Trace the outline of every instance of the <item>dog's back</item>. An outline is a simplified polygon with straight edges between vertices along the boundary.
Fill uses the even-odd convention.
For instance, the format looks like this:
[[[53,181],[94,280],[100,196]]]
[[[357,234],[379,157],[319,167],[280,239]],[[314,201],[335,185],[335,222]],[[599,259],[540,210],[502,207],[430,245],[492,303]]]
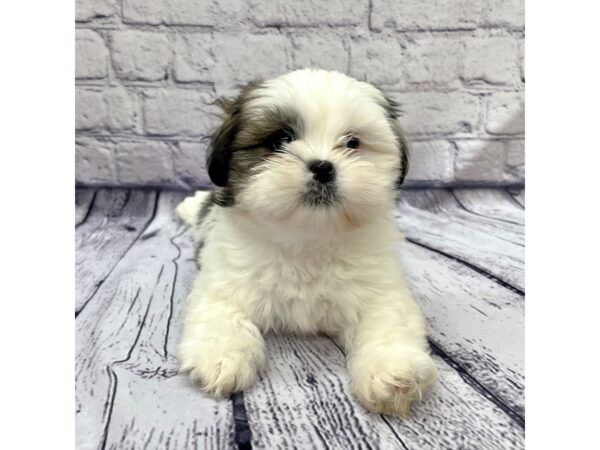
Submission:
[[[176,211],[178,216],[185,224],[191,228],[195,244],[195,259],[198,266],[199,264],[198,259],[200,251],[207,234],[209,225],[211,221],[209,217],[215,206],[213,199],[213,191],[197,191],[194,195],[186,198],[177,206]]]

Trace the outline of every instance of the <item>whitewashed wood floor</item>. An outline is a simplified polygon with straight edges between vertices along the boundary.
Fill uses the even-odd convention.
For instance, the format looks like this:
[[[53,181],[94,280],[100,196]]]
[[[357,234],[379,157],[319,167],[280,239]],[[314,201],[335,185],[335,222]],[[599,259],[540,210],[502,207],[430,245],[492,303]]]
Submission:
[[[293,337],[271,336],[267,339],[269,366],[261,381],[250,390],[218,402],[200,393],[178,370],[174,352],[180,334],[184,301],[195,273],[191,236],[175,218],[173,210],[185,193],[130,190],[81,190],[76,191],[76,441],[78,449],[376,449],[520,449],[524,447],[524,196],[523,190],[404,190],[396,213],[407,239],[402,256],[410,285],[428,320],[432,350],[440,372],[440,382],[407,420],[367,413],[350,395],[344,352],[326,337]]]

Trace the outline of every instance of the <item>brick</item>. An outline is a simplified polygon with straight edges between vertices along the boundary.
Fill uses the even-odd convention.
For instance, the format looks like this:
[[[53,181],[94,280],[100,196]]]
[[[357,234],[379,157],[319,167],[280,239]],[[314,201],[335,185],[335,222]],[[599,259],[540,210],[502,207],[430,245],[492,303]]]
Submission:
[[[108,51],[101,36],[93,30],[81,29],[83,30],[76,30],[76,79],[102,79],[106,77],[107,73],[107,59]]]
[[[76,88],[76,103],[75,108],[76,112],[75,121],[76,130],[81,131],[99,131],[105,127],[107,118],[108,110],[107,105],[101,92],[79,88]]]
[[[163,4],[163,0],[123,0],[123,21],[126,23],[143,23],[151,25],[158,25],[162,23],[163,11],[164,7]]]
[[[487,116],[485,126],[485,130],[491,134],[522,134],[524,131],[524,100],[522,92],[499,92],[491,95],[487,102]]]
[[[518,55],[519,63],[519,70],[521,82],[524,83],[525,81],[525,46],[524,39],[521,39],[519,43],[519,51]]]
[[[123,21],[127,23],[141,23],[155,25],[161,24],[163,21],[163,16],[164,4],[163,0],[122,0]]]
[[[137,116],[135,98],[127,92],[124,88],[118,87],[101,89],[103,90],[80,88],[76,88],[76,129],[80,131],[95,131],[95,132],[107,130],[114,132],[132,130],[135,126]]]
[[[75,155],[75,162],[76,184],[83,185],[114,184],[116,180],[114,162],[114,151],[112,143],[102,142],[94,139],[76,138]]]
[[[524,140],[512,140],[505,143],[506,159],[505,173],[504,180],[512,182],[525,182],[525,144]]]
[[[296,34],[293,38],[293,52],[294,68],[299,69],[311,67],[329,70],[334,70],[345,73],[348,69],[349,53],[344,45],[343,36],[337,33],[322,31],[306,34]]]
[[[417,93],[390,94],[390,97],[401,105],[401,109],[405,112],[401,120],[405,129],[411,134],[432,133],[455,134],[471,134],[479,127],[480,103],[478,96],[457,92],[448,93],[424,92]]]
[[[288,71],[291,66],[291,43],[286,37],[276,34],[216,34],[197,33],[178,36],[175,42],[174,77],[178,82],[210,81],[219,86],[230,86],[258,79],[266,79],[278,76]]]
[[[112,87],[105,89],[104,94],[107,105],[107,113],[106,125],[109,130],[114,132],[134,130],[137,122],[137,106],[136,97],[128,92],[122,87]]]
[[[434,37],[416,38],[408,44],[406,51],[407,57],[404,64],[403,64],[407,82],[413,84],[429,84],[439,86],[456,87],[460,86],[460,79],[459,81],[462,47],[459,39],[454,39]]]
[[[506,27],[519,29],[523,29],[524,25],[524,0],[484,0],[482,8],[482,24],[489,26]]]
[[[168,68],[171,58],[171,52],[167,36],[160,33],[141,31],[120,31],[113,34],[111,38],[111,53],[113,66],[118,77],[127,80],[158,81],[166,78]]]
[[[181,142],[174,148],[173,157],[175,176],[175,180],[183,187],[187,189],[207,187],[212,185],[206,169],[206,152],[208,143],[197,143]]]
[[[354,37],[351,42],[350,49],[350,74],[357,79],[375,84],[392,85],[399,84],[402,80],[402,48],[397,38],[393,36],[378,35],[367,37]]]
[[[115,149],[117,178],[119,183],[127,185],[142,185],[165,186],[172,185],[174,177],[172,157],[172,148],[173,144],[163,142],[149,141],[118,142]]]
[[[291,1],[286,0],[250,0],[250,16],[252,21],[259,26],[281,26],[354,25],[363,24],[368,13],[368,2],[364,0],[330,0],[326,1],[316,0]]]
[[[409,145],[410,154],[409,157],[409,169],[407,179],[411,181],[440,181],[447,182],[452,180],[453,176],[454,152],[454,148],[449,142],[441,140],[434,141],[414,142]]]
[[[211,78],[211,72],[216,64],[212,49],[213,45],[213,36],[209,33],[197,33],[177,35],[174,42],[174,70],[173,68],[174,79],[179,82],[206,81],[213,81]]]
[[[211,76],[217,85],[223,84],[231,86],[236,83],[246,82],[255,79],[267,79],[281,75],[288,71],[291,66],[291,42],[284,36],[276,34],[252,34],[248,35],[238,34],[227,35],[221,34],[215,34],[213,52],[215,59],[215,63],[211,70]]]
[[[486,38],[464,38],[465,54],[462,76],[465,81],[473,83],[480,82],[492,84],[518,84],[520,78],[518,41],[511,37],[490,37]]]
[[[117,0],[76,0],[76,6],[75,8],[77,21],[88,21],[94,19],[105,18],[115,16],[118,11],[118,4]]]
[[[503,179],[505,159],[503,142],[498,141],[456,141],[457,149],[454,171],[455,179],[459,181],[483,182],[494,181],[499,181]]]
[[[210,105],[213,100],[207,93],[195,90],[179,89],[160,89],[144,92],[143,110],[145,131],[151,135],[172,136],[176,135],[197,136],[207,136],[217,123],[217,119],[212,113],[216,111],[215,107]]]
[[[248,14],[248,6],[244,0],[205,0],[201,1],[193,0],[123,0],[123,18],[126,23],[134,23],[153,24],[211,26],[238,25]]]
[[[475,29],[480,18],[481,14],[480,0],[458,0],[454,1],[442,0],[432,0],[428,1],[416,0],[372,0],[372,6],[370,18],[371,27],[376,30],[380,30],[386,27],[392,27],[399,30],[440,30],[463,29]]]

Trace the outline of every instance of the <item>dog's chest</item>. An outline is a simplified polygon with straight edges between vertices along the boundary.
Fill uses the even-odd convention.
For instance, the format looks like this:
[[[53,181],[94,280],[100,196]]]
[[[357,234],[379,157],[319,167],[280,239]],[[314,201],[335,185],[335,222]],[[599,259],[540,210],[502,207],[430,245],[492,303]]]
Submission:
[[[253,283],[255,295],[245,300],[247,311],[254,321],[263,329],[281,329],[302,332],[333,331],[334,325],[347,321],[355,308],[349,302],[346,292],[355,281],[356,261],[348,261],[347,252],[340,248],[327,248],[320,251],[299,252],[292,254],[271,249],[261,254],[249,271],[248,282]]]

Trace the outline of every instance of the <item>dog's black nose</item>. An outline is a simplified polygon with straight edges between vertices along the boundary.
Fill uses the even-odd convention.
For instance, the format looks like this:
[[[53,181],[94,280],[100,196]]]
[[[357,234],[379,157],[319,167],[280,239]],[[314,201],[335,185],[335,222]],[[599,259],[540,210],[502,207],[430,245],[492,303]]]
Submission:
[[[313,160],[308,163],[308,167],[310,171],[314,174],[315,179],[322,183],[326,183],[333,180],[335,177],[335,169],[331,162],[324,160]]]

